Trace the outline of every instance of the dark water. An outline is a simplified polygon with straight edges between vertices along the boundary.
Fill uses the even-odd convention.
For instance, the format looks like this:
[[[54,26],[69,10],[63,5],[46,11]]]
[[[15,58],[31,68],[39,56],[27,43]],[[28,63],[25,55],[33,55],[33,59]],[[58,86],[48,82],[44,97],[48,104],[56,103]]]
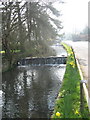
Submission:
[[[14,70],[4,74],[3,79],[2,85],[3,95],[3,117],[6,118],[18,118],[16,117],[23,118],[45,118],[49,118],[51,114],[54,107],[55,98],[56,98],[61,85],[63,74],[64,74],[65,66],[61,66],[59,65],[57,66],[41,66],[25,67],[21,67]]]
[[[55,65],[51,64],[53,65],[31,66],[25,66],[19,67],[15,69],[12,71],[7,72],[2,75],[2,83],[3,97],[2,102],[3,100],[2,114],[3,118],[50,118],[51,115],[54,108],[55,102],[56,97],[57,99],[57,95],[61,86],[62,81],[65,70],[65,65]],[[56,50],[57,56],[61,56],[62,54],[66,54],[66,52],[62,47],[58,46],[59,47],[52,47]]]

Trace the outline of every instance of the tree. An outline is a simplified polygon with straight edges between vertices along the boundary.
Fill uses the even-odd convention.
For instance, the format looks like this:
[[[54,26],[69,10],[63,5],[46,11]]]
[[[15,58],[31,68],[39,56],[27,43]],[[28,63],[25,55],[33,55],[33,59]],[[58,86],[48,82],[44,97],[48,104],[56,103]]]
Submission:
[[[55,16],[57,17],[61,14],[58,13],[60,12],[56,10],[53,5],[52,2],[46,4],[46,3],[40,1],[36,2],[37,1],[31,2],[22,1],[18,2],[2,2],[3,7],[2,10],[2,40],[3,50],[5,50],[5,56],[9,63],[10,68],[16,60],[23,55],[25,56],[27,55],[26,51],[29,51],[28,54],[34,51],[37,51],[46,45],[45,50],[48,45],[47,44],[48,39],[55,39],[58,33],[59,32],[57,31],[62,29],[61,22],[55,18],[55,20],[49,13],[49,12]],[[20,50],[21,52],[16,54],[15,50]],[[27,47],[28,45],[28,49]],[[25,52],[25,55],[24,54]]]

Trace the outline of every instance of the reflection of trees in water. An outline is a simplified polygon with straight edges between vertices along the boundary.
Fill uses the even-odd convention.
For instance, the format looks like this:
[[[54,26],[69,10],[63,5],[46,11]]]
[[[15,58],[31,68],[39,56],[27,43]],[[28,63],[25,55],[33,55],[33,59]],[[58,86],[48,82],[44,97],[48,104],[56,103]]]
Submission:
[[[49,103],[51,104],[49,101],[48,103],[49,98],[47,97],[51,96],[49,92],[52,91],[52,92],[55,91],[54,87],[58,83],[51,78],[51,74],[53,74],[53,71],[50,70],[52,70],[50,66],[50,68],[48,67],[42,66],[40,67],[31,67],[29,70],[24,68],[24,71],[23,69],[18,71],[17,68],[14,73],[14,71],[7,74],[3,76],[3,90],[5,93],[5,98],[3,110],[3,117],[10,118],[8,117],[13,117],[27,118],[32,117],[40,118],[49,117],[50,113],[50,111],[49,107],[50,107]],[[54,97],[54,94],[53,95]]]
[[[48,95],[48,86],[50,82],[51,79],[47,79],[50,77],[47,70],[44,68],[45,69],[41,68],[43,69],[38,69],[39,77],[38,75],[37,82],[33,81],[35,80],[32,81],[33,93],[34,93],[32,97],[33,97],[34,108],[33,111],[35,112],[32,112],[32,118],[35,117],[43,118],[46,117],[50,117],[46,115],[48,114],[46,113],[49,113],[48,104],[48,100],[47,102],[48,98],[47,99]]]
[[[15,85],[14,87],[15,83],[15,78],[19,71],[17,70],[13,71],[15,70],[8,72],[3,74],[2,79],[2,89],[4,93],[3,96],[4,101],[3,99],[4,104],[2,110],[2,115],[6,118],[16,117],[15,114],[18,114],[17,107],[17,99],[18,95],[13,93],[15,93],[15,87],[14,89]]]
[[[24,71],[23,76],[23,85],[21,89],[23,89],[24,93],[22,97],[22,95],[20,96],[19,97],[17,85],[19,83],[18,80],[19,79],[16,79],[18,72],[11,71],[9,75],[9,73],[4,74],[3,79],[4,80],[6,81],[3,81],[3,87],[2,87],[4,94],[4,101],[3,112],[3,116],[6,118],[17,117],[21,117],[19,116],[24,117],[28,117],[28,108],[29,110],[28,105],[29,107],[28,103],[29,99],[28,98],[28,93],[26,85],[27,87],[27,80],[26,71]]]
[[[23,96],[21,96],[18,102],[18,106],[19,106],[18,110],[20,115],[20,117],[25,118],[29,117],[28,116],[29,102],[28,92],[27,85],[27,72],[28,71],[24,70],[23,75],[23,89],[24,93]]]

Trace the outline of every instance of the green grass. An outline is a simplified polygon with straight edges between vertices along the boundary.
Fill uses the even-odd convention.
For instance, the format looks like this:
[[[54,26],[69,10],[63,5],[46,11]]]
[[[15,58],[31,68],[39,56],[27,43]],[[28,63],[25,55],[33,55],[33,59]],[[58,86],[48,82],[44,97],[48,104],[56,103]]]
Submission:
[[[84,108],[85,106],[85,108],[81,114],[80,107],[80,80],[81,80],[78,69],[76,63],[73,51],[72,51],[71,47],[70,47],[65,44],[63,44],[63,45],[67,51],[68,55],[66,69],[63,81],[62,86],[58,95],[58,97],[55,104],[55,108],[53,114],[51,118],[56,118],[54,119],[59,118],[89,118],[89,113],[86,101],[84,99],[85,103]],[[60,114],[58,115],[55,113],[59,112]]]

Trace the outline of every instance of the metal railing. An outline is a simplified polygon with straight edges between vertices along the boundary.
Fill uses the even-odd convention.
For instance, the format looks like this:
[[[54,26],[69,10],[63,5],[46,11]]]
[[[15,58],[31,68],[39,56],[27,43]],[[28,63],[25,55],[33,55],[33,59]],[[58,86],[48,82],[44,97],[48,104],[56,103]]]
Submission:
[[[81,107],[80,105],[81,112],[84,108],[83,109],[84,105],[83,107],[84,102],[83,104],[84,95],[85,93],[85,97],[88,105],[89,111],[90,113],[90,99],[87,86],[87,79],[86,81],[83,75],[81,70],[80,65],[77,59],[74,51],[72,47],[72,49],[74,53],[76,62],[80,75],[81,79],[80,86],[80,95]]]

